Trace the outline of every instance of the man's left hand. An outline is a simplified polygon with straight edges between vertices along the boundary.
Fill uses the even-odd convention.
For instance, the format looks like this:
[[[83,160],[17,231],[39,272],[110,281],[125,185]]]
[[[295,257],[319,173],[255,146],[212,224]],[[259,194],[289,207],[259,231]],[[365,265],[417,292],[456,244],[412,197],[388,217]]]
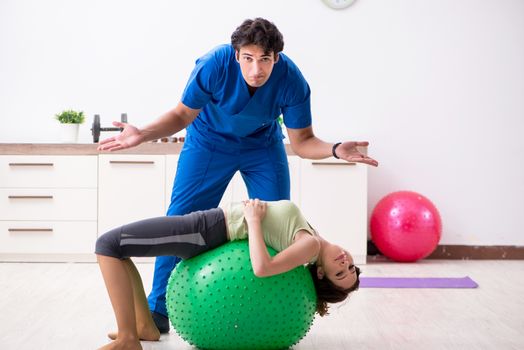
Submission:
[[[359,142],[351,141],[341,143],[336,149],[335,152],[338,157],[349,162],[355,162],[362,163],[377,167],[379,163],[375,160],[362,153],[358,149],[358,147],[367,147],[370,143],[366,141],[357,141]]]

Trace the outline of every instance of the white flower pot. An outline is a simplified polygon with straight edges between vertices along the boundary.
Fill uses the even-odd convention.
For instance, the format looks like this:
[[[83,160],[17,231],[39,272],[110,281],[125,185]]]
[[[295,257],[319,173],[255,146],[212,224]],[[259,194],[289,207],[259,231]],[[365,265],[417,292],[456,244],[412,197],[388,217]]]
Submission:
[[[61,126],[61,138],[63,143],[77,143],[78,138],[79,124],[74,124],[62,123]]]

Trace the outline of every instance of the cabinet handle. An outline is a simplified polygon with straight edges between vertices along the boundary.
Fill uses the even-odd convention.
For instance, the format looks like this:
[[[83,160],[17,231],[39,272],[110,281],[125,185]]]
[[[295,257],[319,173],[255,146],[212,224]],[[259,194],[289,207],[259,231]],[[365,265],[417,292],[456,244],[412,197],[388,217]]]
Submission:
[[[13,167],[22,166],[20,167],[29,166],[36,166],[36,167],[40,166],[44,167],[45,166],[50,166],[50,167],[54,166],[54,163],[9,163],[9,166]]]
[[[313,161],[312,164],[313,165],[328,165],[345,166],[354,166],[357,164],[354,162],[344,162],[346,163],[340,162],[317,162]]]
[[[53,232],[53,229],[51,228],[8,228],[8,232]]]
[[[33,196],[29,195],[30,196],[25,196],[9,195],[8,198],[11,199],[53,199],[53,196],[51,195]]]
[[[112,160],[108,162],[111,164],[155,164],[155,162],[153,161],[112,161]]]

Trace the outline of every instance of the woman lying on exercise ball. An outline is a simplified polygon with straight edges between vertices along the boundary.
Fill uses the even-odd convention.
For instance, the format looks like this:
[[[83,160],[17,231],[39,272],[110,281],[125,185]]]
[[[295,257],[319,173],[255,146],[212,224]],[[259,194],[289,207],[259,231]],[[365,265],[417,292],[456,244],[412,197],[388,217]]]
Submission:
[[[313,279],[317,295],[317,312],[322,316],[327,315],[328,303],[342,302],[353,291],[358,289],[360,269],[353,264],[352,256],[345,250],[323,239],[308,223],[295,204],[287,200],[264,202],[256,199],[232,204],[226,209],[217,208],[179,216],[167,216],[143,220],[116,228],[99,237],[95,252],[117,320],[118,333],[109,335],[114,341],[100,349],[141,349],[140,340],[158,340],[160,336],[151,316],[140,276],[130,257],[147,257],[173,255],[187,259],[231,241],[249,237],[249,253],[254,274],[260,278],[280,274],[307,263]],[[266,245],[280,252],[273,257],[269,255]]]

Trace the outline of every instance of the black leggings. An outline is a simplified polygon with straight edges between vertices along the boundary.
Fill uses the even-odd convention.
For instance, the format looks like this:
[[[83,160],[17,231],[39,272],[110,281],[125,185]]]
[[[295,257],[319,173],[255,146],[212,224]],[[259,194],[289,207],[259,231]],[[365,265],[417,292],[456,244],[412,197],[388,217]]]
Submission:
[[[100,236],[97,240],[95,250],[96,254],[122,259],[134,257],[176,256],[183,259],[187,259],[217,247],[227,242],[227,232],[223,210],[218,208],[194,212],[186,215],[176,216],[166,216],[143,220],[116,228]]]

